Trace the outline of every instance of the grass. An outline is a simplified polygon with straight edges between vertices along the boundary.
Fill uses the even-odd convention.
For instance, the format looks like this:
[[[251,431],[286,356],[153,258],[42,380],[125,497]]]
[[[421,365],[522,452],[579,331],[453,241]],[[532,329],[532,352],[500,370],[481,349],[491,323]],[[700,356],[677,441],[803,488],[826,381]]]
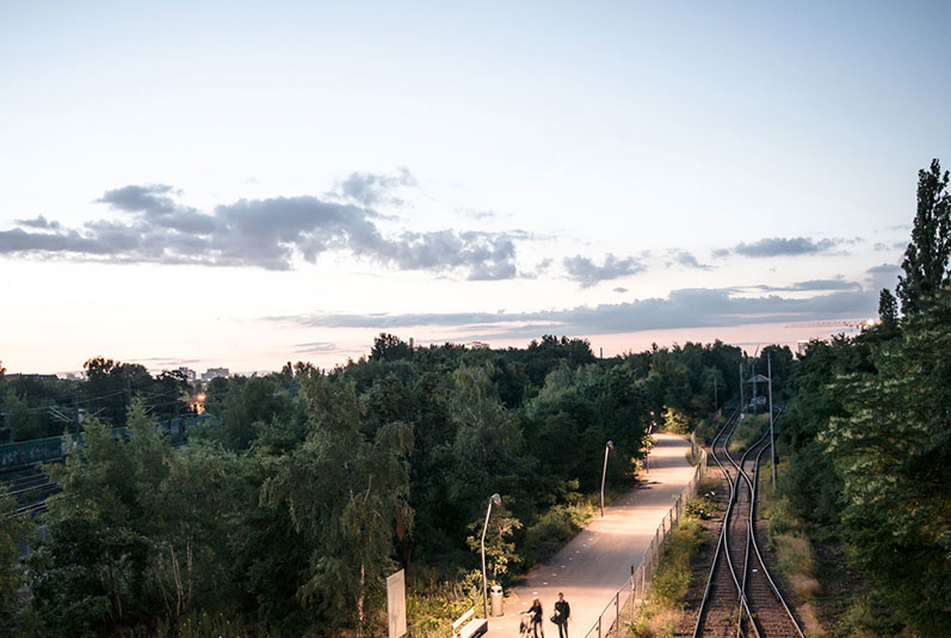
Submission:
[[[816,574],[817,568],[814,549],[805,529],[805,522],[795,515],[787,497],[776,495],[770,485],[770,463],[766,462],[762,466],[760,476],[760,512],[769,518],[767,526],[768,549],[776,555],[778,574],[797,595],[801,602],[795,609],[807,638],[818,638],[828,635],[819,620],[816,603],[823,590]]]
[[[728,448],[731,453],[741,452],[747,449],[752,443],[761,438],[769,422],[767,415],[747,415],[737,426],[729,442]]]
[[[687,501],[684,515],[666,543],[657,571],[653,577],[647,602],[639,607],[634,621],[629,628],[629,635],[641,638],[656,638],[674,636],[685,618],[685,600],[693,580],[693,564],[706,538],[706,532],[698,511],[711,512],[714,506],[708,495],[720,483],[706,479],[700,486],[700,493],[706,495]]]

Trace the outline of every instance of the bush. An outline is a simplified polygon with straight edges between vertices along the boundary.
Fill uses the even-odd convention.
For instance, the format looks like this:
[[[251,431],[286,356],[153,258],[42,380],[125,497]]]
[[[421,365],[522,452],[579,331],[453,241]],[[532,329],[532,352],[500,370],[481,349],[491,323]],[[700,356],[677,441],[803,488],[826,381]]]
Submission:
[[[594,514],[594,508],[591,504],[578,500],[572,503],[553,506],[532,525],[526,530],[524,550],[528,564],[542,562],[551,556],[565,543],[581,531]]]
[[[691,580],[691,560],[705,540],[705,531],[702,523],[695,517],[684,517],[677,528],[673,531],[665,546],[662,560],[651,584],[652,596],[669,605],[681,605],[687,593]]]
[[[716,505],[715,501],[717,488],[721,487],[720,481],[709,478],[704,478],[697,487],[697,496],[687,500],[685,504],[684,512],[686,516],[702,520],[708,519],[716,509]]]

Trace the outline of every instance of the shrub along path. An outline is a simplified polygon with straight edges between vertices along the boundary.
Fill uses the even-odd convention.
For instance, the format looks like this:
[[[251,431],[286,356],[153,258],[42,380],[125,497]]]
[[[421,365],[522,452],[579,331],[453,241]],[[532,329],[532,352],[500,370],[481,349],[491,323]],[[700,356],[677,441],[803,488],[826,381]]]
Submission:
[[[544,612],[544,632],[550,638],[558,637],[558,627],[549,621],[558,592],[563,592],[571,607],[570,638],[582,638],[595,623],[601,611],[612,599],[614,594],[629,578],[632,564],[637,566],[665,515],[692,478],[695,469],[686,460],[691,446],[686,439],[658,433],[650,458],[650,472],[644,475],[644,482],[606,508],[604,518],[596,518],[550,560],[534,568],[519,585],[506,593],[503,617],[489,618],[488,637],[517,636],[521,612],[527,610],[536,596],[540,599]]]

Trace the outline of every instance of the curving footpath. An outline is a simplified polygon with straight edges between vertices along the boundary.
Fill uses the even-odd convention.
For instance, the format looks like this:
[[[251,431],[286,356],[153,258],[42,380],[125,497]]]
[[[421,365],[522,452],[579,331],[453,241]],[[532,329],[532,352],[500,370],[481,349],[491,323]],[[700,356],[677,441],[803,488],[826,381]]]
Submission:
[[[558,627],[549,621],[558,592],[563,592],[571,607],[569,634],[570,638],[582,638],[596,622],[600,613],[631,575],[631,564],[638,566],[657,529],[675,501],[693,477],[694,469],[686,460],[691,447],[687,439],[658,433],[650,459],[650,472],[644,475],[644,482],[606,508],[604,519],[597,517],[549,561],[534,568],[519,585],[508,592],[504,602],[504,616],[489,618],[488,637],[514,637],[519,635],[520,613],[528,609],[534,597],[540,598],[544,612],[544,631],[547,638],[558,638]]]

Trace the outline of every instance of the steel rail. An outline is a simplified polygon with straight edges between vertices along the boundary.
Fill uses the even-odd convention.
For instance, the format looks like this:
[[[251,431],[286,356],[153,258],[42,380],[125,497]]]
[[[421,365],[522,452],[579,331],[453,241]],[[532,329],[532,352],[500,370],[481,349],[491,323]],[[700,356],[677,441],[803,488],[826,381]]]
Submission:
[[[721,462],[716,451],[718,441],[723,440],[721,444],[724,450],[724,454],[731,464],[736,465],[729,453],[728,442],[734,433],[739,421],[737,410],[727,421],[715,437],[711,445],[712,457],[727,478],[730,489],[730,497],[716,550],[699,610],[693,634],[695,638],[701,635],[701,628],[708,612],[710,607],[710,598],[718,565],[722,567],[720,560],[721,551],[725,556],[727,566],[731,578],[738,594],[738,605],[741,615],[744,608],[749,616],[749,608],[733,565],[729,550],[729,521],[736,501],[739,473],[734,478]]]
[[[771,441],[761,448],[755,459],[754,472],[751,483],[753,492],[749,522],[750,528],[750,541],[762,573],[766,578],[771,590],[784,610],[799,638],[805,638],[803,631],[772,577],[760,550],[755,532],[756,510],[759,491],[759,478],[762,455],[768,450],[773,443]],[[751,624],[755,625],[755,619],[751,616]]]
[[[748,572],[749,558],[749,547],[750,521],[748,513],[747,518],[747,538],[744,544],[744,561],[742,579],[737,579],[734,575],[734,579],[738,581],[738,598],[742,603],[737,621],[737,638],[742,635],[743,609],[751,620],[753,616],[749,606],[749,601],[746,595],[746,577]],[[738,463],[730,452],[728,445],[724,447],[727,458],[737,471],[735,479],[736,485],[734,492],[739,497],[739,482],[742,477],[750,489],[751,512],[753,496],[752,488],[743,468],[750,453],[768,437],[768,432],[746,448]],[[751,623],[755,636],[759,638],[760,633],[755,623]],[[729,517],[724,522],[724,528],[729,528]],[[727,552],[729,556],[729,546]]]
[[[792,635],[793,631],[798,638],[805,638],[802,630],[770,573],[756,538],[756,509],[759,496],[759,474],[763,455],[773,443],[768,431],[755,441],[743,454],[738,461],[729,450],[728,442],[736,431],[735,414],[716,435],[711,446],[714,460],[724,473],[730,486],[730,499],[724,519],[694,630],[694,638],[702,635],[702,630],[711,610],[711,596],[718,567],[722,568],[720,552],[725,553],[733,582],[738,592],[738,616],[736,620],[736,637],[744,636],[743,618],[744,612],[749,620],[748,635],[763,636],[762,613],[766,610],[771,610],[772,623],[784,615],[789,621],[788,627],[783,619],[779,621],[782,635]],[[749,489],[750,498],[746,527],[747,537],[743,548],[744,562],[742,575],[738,579],[730,554],[732,514],[737,513],[742,486]],[[747,592],[751,567],[765,576],[769,590],[779,606],[768,605],[763,609],[757,610]],[[763,581],[759,580],[757,588],[752,591],[762,600]],[[724,460],[729,462],[724,466],[719,457],[717,446],[722,447]],[[752,477],[749,470],[745,469],[748,462],[753,462]],[[726,467],[731,465],[735,475]],[[753,610],[761,614],[755,617]],[[780,605],[783,611],[777,610]]]

